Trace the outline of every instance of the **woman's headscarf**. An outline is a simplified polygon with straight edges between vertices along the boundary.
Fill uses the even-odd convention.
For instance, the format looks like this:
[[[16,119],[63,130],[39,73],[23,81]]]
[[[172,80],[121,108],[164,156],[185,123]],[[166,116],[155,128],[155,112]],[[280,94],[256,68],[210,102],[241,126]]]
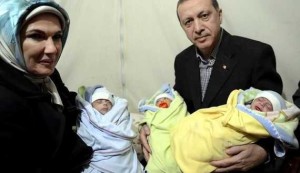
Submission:
[[[64,47],[68,34],[70,22],[69,17],[66,11],[62,8],[57,3],[52,0],[0,0],[0,58],[15,68],[21,71],[34,83],[39,84],[43,83],[45,87],[51,93],[53,102],[59,105],[63,105],[59,96],[55,85],[49,77],[42,78],[37,78],[29,73],[28,73],[25,62],[23,54],[21,47],[20,38],[20,32],[25,23],[35,16],[44,13],[50,13],[56,15],[60,20],[62,28],[62,48]]]
[[[20,70],[27,73],[27,71],[21,47],[20,38],[20,31],[24,23],[30,19],[38,14],[45,13],[50,13],[54,14],[58,16],[61,22],[63,31],[62,45],[64,48],[68,34],[70,21],[67,12],[62,8],[58,4],[52,0],[0,0],[0,57],[11,65]]]

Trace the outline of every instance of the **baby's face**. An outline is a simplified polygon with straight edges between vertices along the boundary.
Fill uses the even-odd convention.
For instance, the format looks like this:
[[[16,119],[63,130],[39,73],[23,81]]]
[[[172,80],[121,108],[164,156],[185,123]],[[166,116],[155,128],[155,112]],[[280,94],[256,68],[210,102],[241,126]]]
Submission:
[[[97,99],[99,100],[95,100],[92,104],[93,109],[94,108],[102,114],[104,115],[105,114],[110,110],[111,110],[112,106],[112,104],[109,100],[103,99]]]
[[[253,102],[251,104],[251,108],[252,110],[256,110],[262,112],[268,112],[273,111],[273,107],[271,102],[267,99],[263,97],[258,97],[257,99],[253,100]]]
[[[173,100],[168,99],[170,98],[164,97],[159,99],[158,99],[156,103],[156,106],[162,108],[168,108],[170,105],[172,101]]]

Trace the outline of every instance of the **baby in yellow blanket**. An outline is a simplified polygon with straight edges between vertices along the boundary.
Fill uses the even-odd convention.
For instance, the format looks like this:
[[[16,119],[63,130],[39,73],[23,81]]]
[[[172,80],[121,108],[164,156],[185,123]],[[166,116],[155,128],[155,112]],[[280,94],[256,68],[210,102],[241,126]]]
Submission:
[[[293,133],[298,124],[298,119],[295,117],[299,115],[299,109],[291,103],[285,101],[278,93],[271,91],[261,91],[253,88],[245,91],[241,90],[236,90],[231,93],[227,101],[226,105],[199,110],[189,116],[182,119],[171,132],[171,147],[177,163],[183,172],[194,173],[208,173],[214,171],[216,168],[209,164],[212,160],[218,160],[229,157],[224,151],[228,147],[256,142],[258,139],[272,136],[277,140],[294,148],[298,148],[298,142]],[[274,153],[282,156],[284,153],[278,153]]]

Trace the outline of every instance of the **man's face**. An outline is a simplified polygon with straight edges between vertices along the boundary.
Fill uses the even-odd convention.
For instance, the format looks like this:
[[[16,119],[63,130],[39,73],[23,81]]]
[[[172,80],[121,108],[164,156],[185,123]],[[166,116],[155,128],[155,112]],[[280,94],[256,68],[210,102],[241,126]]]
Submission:
[[[188,38],[194,45],[196,45],[201,52],[205,57],[210,55],[217,43],[219,38],[220,28],[221,23],[222,19],[222,13],[221,9],[215,9],[212,4],[212,0],[188,0],[179,5],[177,10],[180,23]]]

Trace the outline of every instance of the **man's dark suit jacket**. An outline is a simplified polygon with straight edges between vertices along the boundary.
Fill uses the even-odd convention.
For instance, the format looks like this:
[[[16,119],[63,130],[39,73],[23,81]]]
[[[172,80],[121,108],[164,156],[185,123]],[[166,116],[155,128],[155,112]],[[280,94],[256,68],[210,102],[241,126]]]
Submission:
[[[223,31],[223,35],[207,88],[205,96],[203,101],[201,101],[202,96],[201,91],[199,60],[196,56],[196,47],[193,45],[187,48],[177,55],[174,63],[175,73],[175,83],[174,88],[184,99],[187,105],[189,113],[192,113],[200,108],[204,108],[226,104],[229,93],[235,89],[242,89],[244,90],[252,87],[263,90],[272,90],[281,94],[283,87],[282,81],[280,76],[276,70],[276,61],[274,51],[270,45],[257,41],[237,36],[233,36],[224,30]],[[270,138],[258,140],[257,144],[264,148],[270,155],[272,161],[275,161],[272,148],[273,148],[273,140]],[[248,172],[272,172],[277,169],[276,162],[272,162],[272,164],[262,165]]]
[[[298,88],[295,92],[292,97],[293,97],[293,101],[295,105],[297,105],[300,109],[300,82],[299,80],[298,87]]]
[[[196,47],[193,45],[184,50],[176,56],[175,63],[175,83],[174,87],[184,99],[187,105],[189,113],[192,113],[200,108],[204,108],[226,104],[227,99],[231,91],[235,89],[247,89],[251,87],[263,90],[273,90],[281,94],[283,87],[282,81],[280,76],[276,70],[276,62],[274,52],[271,46],[267,44],[253,40],[237,36],[233,36],[224,30],[222,39],[214,66],[210,78],[206,93],[203,102],[201,100],[201,88],[199,62],[200,60],[196,58]]]

